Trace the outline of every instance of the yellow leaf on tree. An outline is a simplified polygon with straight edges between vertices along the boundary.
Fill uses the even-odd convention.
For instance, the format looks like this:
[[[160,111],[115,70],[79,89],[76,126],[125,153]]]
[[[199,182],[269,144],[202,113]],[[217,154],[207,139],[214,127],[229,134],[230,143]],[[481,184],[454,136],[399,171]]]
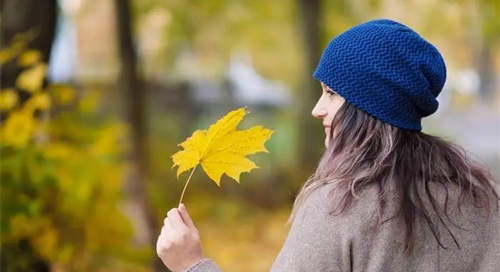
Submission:
[[[31,96],[31,97],[26,103],[26,109],[30,111],[40,110],[44,111],[49,109],[51,105],[51,98],[48,93],[44,92],[43,92],[36,94]]]
[[[23,52],[19,57],[18,62],[19,66],[23,67],[27,67],[36,63],[40,62],[42,58],[42,55],[40,51],[38,50],[31,49]]]
[[[20,74],[16,80],[16,86],[24,90],[31,92],[36,92],[41,89],[45,75],[47,67],[45,64],[40,63],[32,67],[25,70]]]
[[[0,50],[0,65],[3,65],[18,56],[24,49],[25,48],[28,41],[24,38],[24,39],[19,36],[19,34],[17,34],[13,39],[11,45],[5,47]]]
[[[72,102],[75,97],[75,92],[73,88],[69,85],[61,84],[52,84],[49,86],[49,90],[55,100],[62,105],[66,105]]]
[[[13,108],[17,106],[19,101],[17,92],[14,89],[10,88],[6,88],[8,89],[1,90],[0,93],[0,111],[9,111],[13,109]]]
[[[101,94],[96,90],[91,90],[86,92],[80,100],[79,99],[78,106],[79,110],[84,113],[90,113],[94,111],[99,106],[99,102],[101,98]]]
[[[10,114],[8,118],[5,122],[0,128],[0,135],[3,143],[17,148],[26,146],[26,145],[31,139],[33,135],[35,127],[35,121],[32,115],[27,111],[20,110],[16,110]]]
[[[208,130],[197,130],[187,140],[179,145],[185,149],[178,152],[172,156],[174,167],[178,165],[177,176],[188,170],[193,168],[200,164],[206,173],[216,184],[220,186],[220,179],[223,173],[239,182],[240,173],[249,172],[253,169],[258,168],[255,163],[250,160],[246,156],[260,152],[268,152],[264,144],[271,136],[273,132],[260,126],[255,126],[246,130],[236,131],[237,127],[247,113],[244,108],[230,112],[214,124],[210,126]]]

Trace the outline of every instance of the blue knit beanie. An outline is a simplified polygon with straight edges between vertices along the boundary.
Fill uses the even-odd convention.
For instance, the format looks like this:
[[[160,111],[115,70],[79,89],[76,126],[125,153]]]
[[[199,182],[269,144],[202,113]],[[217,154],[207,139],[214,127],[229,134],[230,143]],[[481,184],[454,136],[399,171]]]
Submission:
[[[421,130],[421,119],[434,113],[438,107],[437,97],[441,91],[446,79],[446,67],[442,57],[436,48],[411,29],[400,23],[385,19],[380,19],[367,22],[352,28],[332,39],[324,52],[315,72],[314,77],[325,84],[353,105],[374,117],[393,126],[409,130]]]

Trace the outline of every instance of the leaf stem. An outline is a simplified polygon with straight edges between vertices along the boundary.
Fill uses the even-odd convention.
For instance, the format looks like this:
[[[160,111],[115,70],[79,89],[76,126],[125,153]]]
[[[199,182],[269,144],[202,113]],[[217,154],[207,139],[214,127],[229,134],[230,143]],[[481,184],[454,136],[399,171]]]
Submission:
[[[180,198],[179,205],[179,207],[182,202],[183,197],[185,193],[186,189],[193,174],[198,165],[196,165],[192,170],[187,180],[183,190]]]

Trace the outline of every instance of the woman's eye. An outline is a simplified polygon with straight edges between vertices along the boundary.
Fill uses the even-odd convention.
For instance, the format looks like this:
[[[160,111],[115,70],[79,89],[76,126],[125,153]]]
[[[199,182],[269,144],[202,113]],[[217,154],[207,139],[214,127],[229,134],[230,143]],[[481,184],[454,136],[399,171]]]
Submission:
[[[328,96],[332,96],[337,94],[333,91],[331,90],[330,90],[326,90]]]

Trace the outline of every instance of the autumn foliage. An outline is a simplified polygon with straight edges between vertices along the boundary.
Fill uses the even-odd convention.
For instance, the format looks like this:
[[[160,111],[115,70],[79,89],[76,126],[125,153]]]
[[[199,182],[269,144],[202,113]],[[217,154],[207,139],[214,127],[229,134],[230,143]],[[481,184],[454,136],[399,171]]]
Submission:
[[[127,127],[117,119],[99,113],[99,93],[95,91],[78,91],[67,85],[43,85],[48,66],[41,62],[40,53],[29,49],[21,39],[10,47],[2,49],[0,56],[1,64],[15,63],[24,69],[17,78],[15,88],[3,89],[0,93],[0,108],[3,119],[0,129],[1,177],[1,259],[2,271],[30,271],[36,259],[49,263],[53,271],[97,271],[102,268],[117,269],[123,266],[133,267],[145,260],[144,255],[133,251],[129,244],[133,232],[129,222],[120,211],[122,181],[126,175],[128,167],[123,157],[126,146]],[[29,98],[21,102],[21,97]]]

